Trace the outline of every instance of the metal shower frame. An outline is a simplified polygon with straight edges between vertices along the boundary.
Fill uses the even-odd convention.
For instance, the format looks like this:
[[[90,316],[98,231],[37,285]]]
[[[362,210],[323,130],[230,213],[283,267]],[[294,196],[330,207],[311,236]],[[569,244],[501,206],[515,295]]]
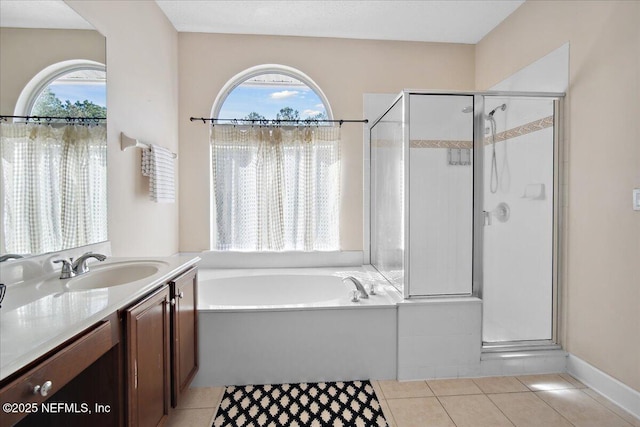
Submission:
[[[403,292],[406,299],[474,296],[482,299],[483,289],[484,235],[484,155],[485,97],[505,97],[553,99],[554,103],[553,187],[552,294],[552,340],[547,340],[503,342],[495,344],[483,344],[483,352],[513,350],[559,348],[560,334],[559,316],[561,297],[560,286],[563,262],[562,257],[564,244],[563,239],[564,221],[562,213],[564,205],[563,158],[564,151],[563,122],[563,101],[566,93],[552,92],[468,91],[446,91],[405,89],[391,102],[389,108],[368,127],[370,131],[398,102],[402,102],[402,149],[405,160],[404,175],[404,197],[403,201],[404,217],[404,267]],[[410,230],[409,206],[410,202],[410,168],[409,155],[410,145],[409,124],[411,95],[469,96],[473,97],[473,187],[472,276],[472,293],[463,295],[411,296],[408,270],[410,266],[409,254]],[[369,175],[368,183],[369,199],[367,239],[369,243],[368,254],[372,253],[371,187],[372,180]],[[371,146],[367,158],[371,159]]]

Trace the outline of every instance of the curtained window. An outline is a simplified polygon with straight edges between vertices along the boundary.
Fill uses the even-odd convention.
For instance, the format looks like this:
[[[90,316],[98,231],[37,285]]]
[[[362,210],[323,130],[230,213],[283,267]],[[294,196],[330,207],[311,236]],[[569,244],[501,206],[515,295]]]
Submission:
[[[214,213],[215,218],[214,249],[234,251],[326,251],[339,249],[340,152],[340,127],[316,126],[286,127],[217,125],[212,128],[211,137]]]

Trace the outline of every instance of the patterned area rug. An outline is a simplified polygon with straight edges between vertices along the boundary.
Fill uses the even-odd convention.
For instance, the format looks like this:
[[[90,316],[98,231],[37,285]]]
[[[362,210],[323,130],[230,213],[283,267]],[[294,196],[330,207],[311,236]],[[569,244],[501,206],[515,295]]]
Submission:
[[[355,381],[351,382],[336,382],[235,386],[227,386],[214,420],[213,427],[277,427],[281,426],[300,427],[306,426],[317,427],[388,426],[370,381]]]

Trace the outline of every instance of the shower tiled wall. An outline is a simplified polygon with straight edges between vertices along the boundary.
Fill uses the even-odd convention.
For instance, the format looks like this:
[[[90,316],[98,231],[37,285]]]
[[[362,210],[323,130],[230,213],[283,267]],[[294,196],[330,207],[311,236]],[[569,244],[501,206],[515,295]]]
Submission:
[[[539,340],[552,339],[553,232],[553,161],[554,157],[553,100],[543,100],[497,98],[486,101],[491,108],[503,102],[507,104],[507,110],[495,112],[497,130],[496,144],[497,188],[494,194],[490,190],[493,148],[491,144],[485,145],[484,162],[484,211],[491,211],[500,203],[506,203],[510,209],[510,216],[507,222],[500,222],[493,214],[491,224],[484,226],[483,341]]]

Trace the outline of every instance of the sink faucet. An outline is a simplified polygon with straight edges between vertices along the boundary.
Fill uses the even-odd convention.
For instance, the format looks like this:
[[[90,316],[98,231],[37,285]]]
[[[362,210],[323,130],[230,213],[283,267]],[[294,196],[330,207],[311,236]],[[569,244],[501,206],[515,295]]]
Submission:
[[[62,259],[54,260],[53,263],[62,263],[60,279],[68,279],[78,275],[84,274],[90,271],[86,261],[90,258],[94,258],[100,261],[104,261],[106,258],[106,256],[101,254],[96,254],[89,252],[84,254],[79,257],[73,262],[73,258],[68,259]]]
[[[88,258],[94,258],[100,261],[104,261],[106,258],[106,256],[101,254],[95,254],[91,252],[87,252],[76,259],[72,264],[72,268],[75,275],[80,275],[89,272],[89,268],[87,262]]]
[[[67,279],[71,278],[75,276],[75,274],[72,267],[71,261],[70,261],[66,259],[57,259],[59,260],[54,260],[53,263],[62,263],[62,265],[60,279]]]
[[[343,277],[343,282],[347,280],[349,280],[354,283],[354,284],[356,288],[360,293],[360,297],[363,299],[368,299],[369,297],[364,287],[360,281],[356,278],[352,276],[348,276],[344,278]]]

